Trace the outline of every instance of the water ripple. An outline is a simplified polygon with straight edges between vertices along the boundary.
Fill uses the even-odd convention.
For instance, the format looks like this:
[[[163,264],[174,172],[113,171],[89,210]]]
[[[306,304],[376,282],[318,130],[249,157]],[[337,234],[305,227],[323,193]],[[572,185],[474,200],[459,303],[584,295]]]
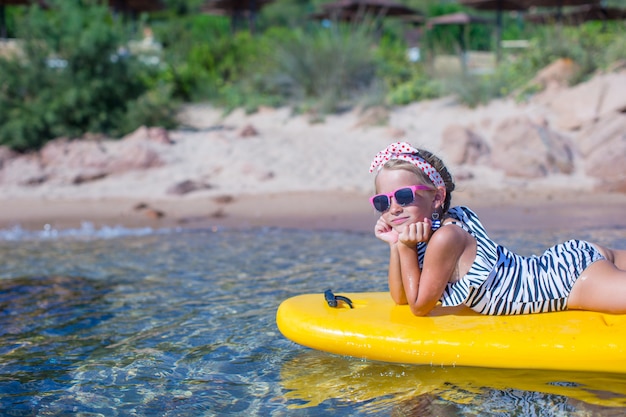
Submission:
[[[184,415],[319,415],[339,412],[343,415],[559,415],[610,415],[626,407],[626,379],[618,376],[496,371],[481,369],[438,369],[375,363],[308,350],[282,338],[275,325],[275,312],[280,302],[289,296],[332,288],[340,292],[385,290],[388,249],[369,234],[338,232],[317,232],[275,229],[211,230],[94,229],[86,225],[74,231],[57,232],[0,231],[0,409],[19,415],[179,416]],[[497,236],[512,246],[532,253],[558,237],[539,234],[509,233]],[[589,231],[587,235],[612,245],[626,247],[625,230]]]

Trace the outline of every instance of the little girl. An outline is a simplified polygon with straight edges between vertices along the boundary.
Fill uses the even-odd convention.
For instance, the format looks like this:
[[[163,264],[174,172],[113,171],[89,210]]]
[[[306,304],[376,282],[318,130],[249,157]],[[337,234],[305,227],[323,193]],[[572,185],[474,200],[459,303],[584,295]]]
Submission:
[[[612,250],[586,241],[572,240],[555,246],[545,251],[542,256],[523,257],[492,241],[474,212],[465,207],[450,207],[451,194],[455,187],[450,174],[439,158],[429,152],[416,149],[406,142],[397,142],[377,154],[370,168],[370,172],[377,171],[375,185],[377,194],[370,199],[373,206],[381,214],[375,226],[375,236],[390,245],[390,254],[388,278],[391,296],[397,304],[408,304],[415,315],[426,315],[439,301],[444,306],[466,305],[479,313],[495,315],[535,313],[573,309],[591,310],[612,313],[626,313],[626,250]]]

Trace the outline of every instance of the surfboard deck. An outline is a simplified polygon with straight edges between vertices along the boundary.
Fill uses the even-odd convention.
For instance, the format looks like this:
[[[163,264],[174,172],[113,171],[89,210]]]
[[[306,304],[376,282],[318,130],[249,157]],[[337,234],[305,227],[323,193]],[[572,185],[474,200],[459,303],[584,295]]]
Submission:
[[[278,308],[276,318],[278,328],[285,337],[301,345],[326,352],[385,362],[439,366],[464,366],[517,369],[545,369],[626,373],[626,315],[616,315],[582,311],[570,311],[512,316],[492,316],[480,315],[465,307],[437,307],[426,317],[415,317],[407,306],[398,306],[392,300],[388,292],[365,293],[341,293],[353,302],[354,309],[340,301],[336,307],[328,306],[323,293],[298,295],[283,301]]]

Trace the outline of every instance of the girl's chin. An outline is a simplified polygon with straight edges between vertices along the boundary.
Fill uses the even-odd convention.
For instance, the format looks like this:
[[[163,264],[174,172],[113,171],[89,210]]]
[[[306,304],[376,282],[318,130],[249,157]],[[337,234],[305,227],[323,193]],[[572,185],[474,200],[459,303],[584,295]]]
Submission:
[[[401,225],[396,225],[392,226],[393,229],[396,233],[401,234],[404,230],[406,228],[406,224],[399,224]]]

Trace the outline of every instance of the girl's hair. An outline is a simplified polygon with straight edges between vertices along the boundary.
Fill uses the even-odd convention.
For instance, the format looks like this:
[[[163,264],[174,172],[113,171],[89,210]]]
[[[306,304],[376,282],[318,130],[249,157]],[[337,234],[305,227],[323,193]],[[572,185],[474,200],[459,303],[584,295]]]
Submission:
[[[419,149],[419,155],[436,169],[444,181],[446,190],[446,195],[442,209],[444,216],[450,208],[452,193],[455,189],[455,184],[451,174],[441,159],[427,150]],[[425,184],[434,186],[432,180],[418,167],[412,163],[407,161],[396,159],[391,159],[384,164],[383,168],[392,170],[399,169],[403,169],[414,173]]]

